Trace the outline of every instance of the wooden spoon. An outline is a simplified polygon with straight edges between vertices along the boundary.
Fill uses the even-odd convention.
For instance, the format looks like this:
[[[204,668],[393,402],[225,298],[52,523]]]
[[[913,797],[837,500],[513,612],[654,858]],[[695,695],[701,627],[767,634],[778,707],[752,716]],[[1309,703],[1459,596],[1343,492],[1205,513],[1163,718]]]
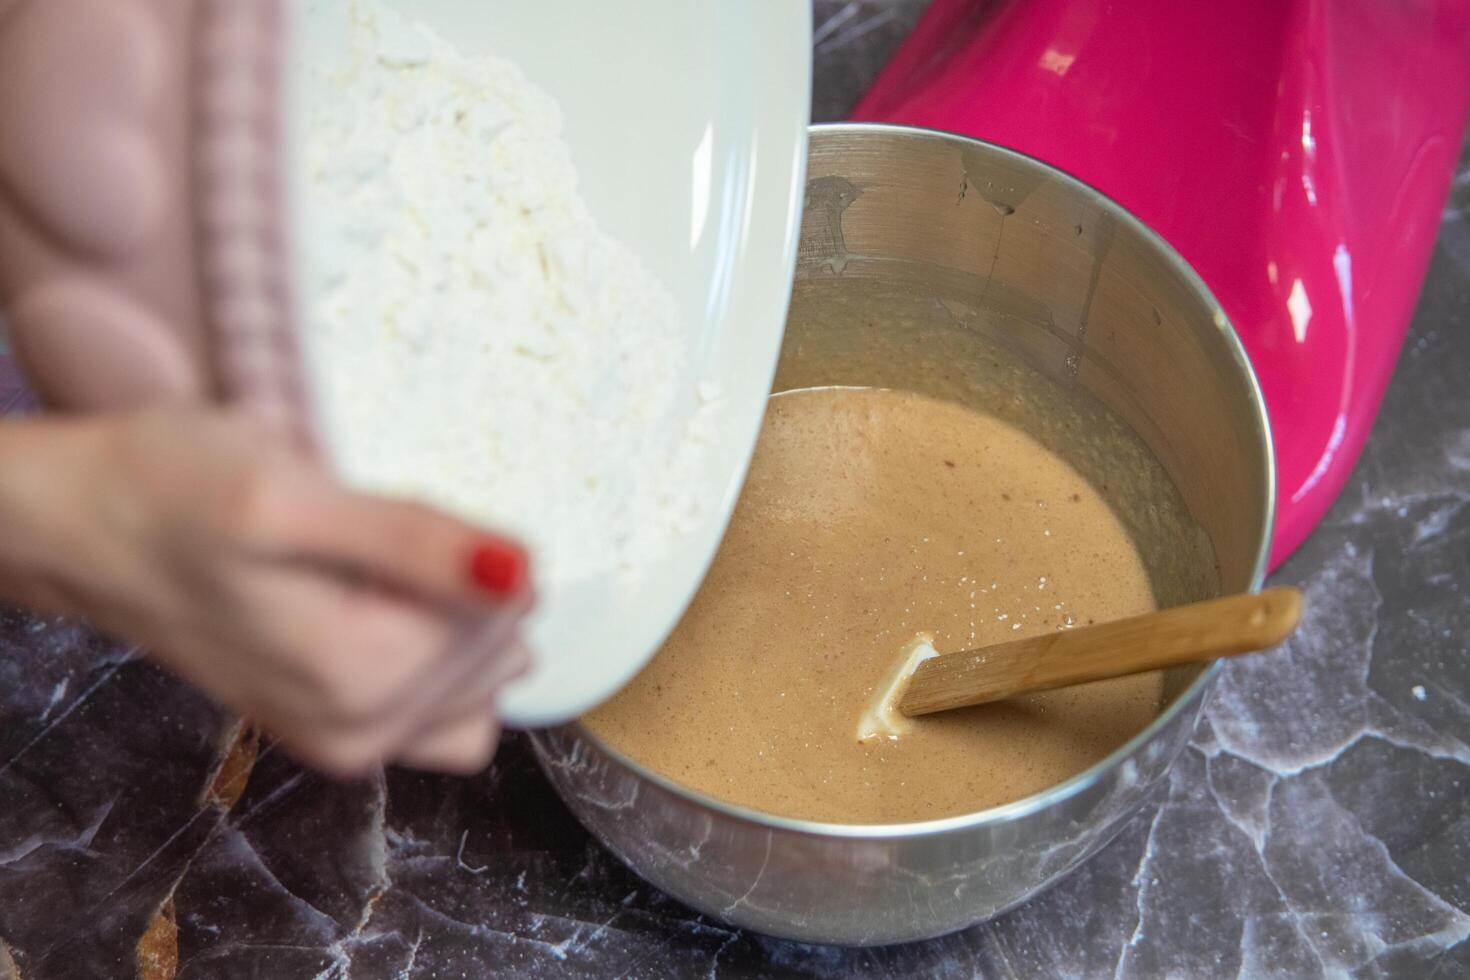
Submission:
[[[1292,633],[1301,615],[1302,597],[1295,588],[1277,587],[1255,594],[1244,594],[1175,607],[1124,620],[1026,638],[981,649],[947,654],[916,653],[912,646],[905,655],[918,666],[901,670],[881,692],[860,723],[859,738],[896,737],[905,729],[900,716],[914,717],[1061,687],[1264,650],[1276,646]]]

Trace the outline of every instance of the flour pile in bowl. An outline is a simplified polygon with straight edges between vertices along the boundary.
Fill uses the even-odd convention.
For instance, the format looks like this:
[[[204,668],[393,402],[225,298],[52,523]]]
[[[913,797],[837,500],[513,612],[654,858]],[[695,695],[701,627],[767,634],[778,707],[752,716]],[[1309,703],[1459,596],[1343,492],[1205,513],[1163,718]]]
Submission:
[[[308,52],[310,102],[302,151],[309,176],[305,336],[327,442],[342,473],[355,486],[415,497],[522,536],[534,549],[543,586],[610,571],[631,574],[660,555],[700,512],[697,479],[704,398],[690,372],[691,340],[670,291],[630,251],[599,230],[582,198],[557,103],[506,60],[463,54],[430,29],[373,0],[317,5],[308,16],[335,18],[329,50]]]

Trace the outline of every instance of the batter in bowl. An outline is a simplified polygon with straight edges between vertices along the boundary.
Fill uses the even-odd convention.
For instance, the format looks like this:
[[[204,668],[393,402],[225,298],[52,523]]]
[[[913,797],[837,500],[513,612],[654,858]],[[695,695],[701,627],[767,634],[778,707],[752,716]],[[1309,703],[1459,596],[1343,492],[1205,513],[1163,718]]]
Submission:
[[[1069,465],[1014,426],[955,403],[906,392],[861,388],[823,388],[773,397],[743,495],[711,571],[687,613],[658,656],[622,693],[584,719],[591,731],[628,756],[693,789],[736,804],[786,816],[845,823],[911,822],[970,812],[1028,796],[1084,770],[1144,727],[1158,712],[1163,684],[1158,673],[1117,679],[924,718],[899,741],[858,744],[854,721],[895,657],[922,630],[943,653],[1143,613],[1156,607],[1147,574],[1129,537],[1102,496]]]

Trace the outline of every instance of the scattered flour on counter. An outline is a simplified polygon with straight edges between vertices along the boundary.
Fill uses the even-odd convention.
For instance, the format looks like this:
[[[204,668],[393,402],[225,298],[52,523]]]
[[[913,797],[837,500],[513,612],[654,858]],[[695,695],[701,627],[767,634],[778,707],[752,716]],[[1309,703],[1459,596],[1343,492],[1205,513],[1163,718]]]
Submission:
[[[551,585],[610,570],[632,575],[663,551],[701,512],[695,469],[702,453],[705,392],[697,391],[689,368],[691,343],[671,293],[632,253],[599,230],[582,199],[557,104],[507,60],[462,54],[426,26],[375,0],[313,4],[307,16],[331,19],[328,45],[308,46],[309,100],[303,151],[308,174],[306,343],[328,446],[345,477],[357,486],[415,497],[524,537],[535,551],[541,583]]]

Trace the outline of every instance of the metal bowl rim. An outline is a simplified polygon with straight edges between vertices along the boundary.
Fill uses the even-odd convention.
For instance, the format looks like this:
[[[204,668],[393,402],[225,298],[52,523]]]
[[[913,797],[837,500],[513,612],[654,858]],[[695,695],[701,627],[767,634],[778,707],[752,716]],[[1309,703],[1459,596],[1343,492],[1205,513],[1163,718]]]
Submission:
[[[1210,664],[1143,729],[1117,749],[1075,776],[1022,799],[971,813],[909,823],[877,824],[832,823],[777,815],[716,799],[654,772],[604,742],[577,720],[567,726],[625,769],[696,806],[719,815],[776,830],[821,837],[872,840],[926,837],[1017,820],[1058,804],[1092,787],[1107,773],[1124,764],[1185,710],[1184,706],[1202,697],[1223,666],[1218,660]],[[938,129],[881,123],[832,123],[809,126],[812,143],[825,134],[872,134],[937,140],[978,147],[1035,168],[1072,185],[1153,246],[1167,260],[1173,272],[1205,301],[1226,348],[1247,384],[1248,396],[1264,450],[1262,491],[1266,513],[1250,578],[1249,591],[1259,591],[1267,572],[1276,506],[1276,477],[1274,448],[1265,401],[1256,375],[1242,343],[1226,312],[1194,269],[1163,238],[1125,208],[1090,185],[1063,170],[1024,153],[979,139]]]

